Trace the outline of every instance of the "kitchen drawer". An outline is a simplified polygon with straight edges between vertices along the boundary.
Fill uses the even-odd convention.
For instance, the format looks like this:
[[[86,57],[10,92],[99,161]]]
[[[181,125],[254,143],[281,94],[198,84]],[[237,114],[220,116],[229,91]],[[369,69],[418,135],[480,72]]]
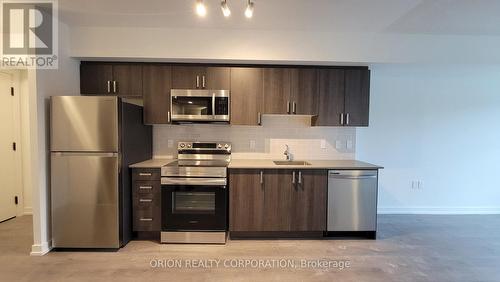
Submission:
[[[134,181],[133,184],[133,191],[134,195],[139,194],[155,194],[160,195],[161,183],[160,181]]]
[[[136,208],[134,209],[133,224],[133,231],[160,231],[160,226],[161,222],[159,213],[157,213],[155,208],[151,207],[151,208],[138,209]]]
[[[160,180],[161,176],[160,169],[133,169],[132,176],[132,180],[135,181],[141,181],[146,180],[144,181],[153,180]]]
[[[155,208],[158,213],[161,208],[161,198],[159,195],[155,194],[135,194],[134,197],[133,202],[133,206],[134,210],[145,210],[153,208],[154,210]]]

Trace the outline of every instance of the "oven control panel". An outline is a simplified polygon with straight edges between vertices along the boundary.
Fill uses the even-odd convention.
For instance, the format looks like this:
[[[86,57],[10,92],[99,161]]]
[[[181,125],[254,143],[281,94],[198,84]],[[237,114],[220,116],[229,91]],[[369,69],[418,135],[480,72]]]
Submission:
[[[178,149],[179,151],[190,150],[195,150],[201,152],[205,151],[209,151],[214,152],[219,151],[227,153],[228,151],[230,154],[232,146],[231,143],[227,142],[179,142],[178,145]]]

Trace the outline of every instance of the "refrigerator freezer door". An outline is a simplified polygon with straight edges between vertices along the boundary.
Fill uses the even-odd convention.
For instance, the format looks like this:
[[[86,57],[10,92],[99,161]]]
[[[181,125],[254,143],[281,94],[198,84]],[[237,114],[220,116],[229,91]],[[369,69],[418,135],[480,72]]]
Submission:
[[[115,97],[95,97],[73,96],[53,96],[51,99],[51,151],[75,152],[79,151],[98,152],[118,152],[119,146],[118,117],[118,99]]]
[[[119,187],[118,172],[119,160],[118,153],[51,153],[51,197],[53,246],[57,248],[120,248],[119,229]]]

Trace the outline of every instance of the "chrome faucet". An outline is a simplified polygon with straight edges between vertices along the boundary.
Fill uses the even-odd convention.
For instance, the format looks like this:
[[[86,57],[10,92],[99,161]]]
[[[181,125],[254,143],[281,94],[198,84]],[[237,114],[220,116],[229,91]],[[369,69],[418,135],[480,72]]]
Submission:
[[[286,161],[292,161],[292,154],[290,152],[289,147],[290,146],[286,145],[285,144],[286,148],[284,152],[285,157],[286,155]]]

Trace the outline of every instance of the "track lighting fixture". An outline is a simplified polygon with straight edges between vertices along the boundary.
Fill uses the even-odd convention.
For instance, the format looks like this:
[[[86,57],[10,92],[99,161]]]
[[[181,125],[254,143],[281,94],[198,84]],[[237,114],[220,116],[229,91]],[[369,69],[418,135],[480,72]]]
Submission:
[[[221,3],[221,8],[222,12],[225,17],[229,17],[231,14],[231,12],[228,5],[227,4],[227,0],[223,0]]]
[[[250,0],[248,0],[247,5],[245,12],[245,16],[248,18],[252,18],[253,16],[254,7],[254,3]]]
[[[199,17],[205,17],[207,13],[207,8],[203,0],[196,0],[195,10]],[[251,0],[245,0],[247,3],[246,8],[244,12],[245,17],[249,18],[253,18],[254,6],[254,2]],[[224,16],[224,17],[228,17],[231,15],[231,11],[227,2],[229,0],[220,0],[221,10]]]
[[[197,0],[196,5],[196,12],[200,17],[204,17],[206,15],[207,11],[205,6],[203,0]]]

